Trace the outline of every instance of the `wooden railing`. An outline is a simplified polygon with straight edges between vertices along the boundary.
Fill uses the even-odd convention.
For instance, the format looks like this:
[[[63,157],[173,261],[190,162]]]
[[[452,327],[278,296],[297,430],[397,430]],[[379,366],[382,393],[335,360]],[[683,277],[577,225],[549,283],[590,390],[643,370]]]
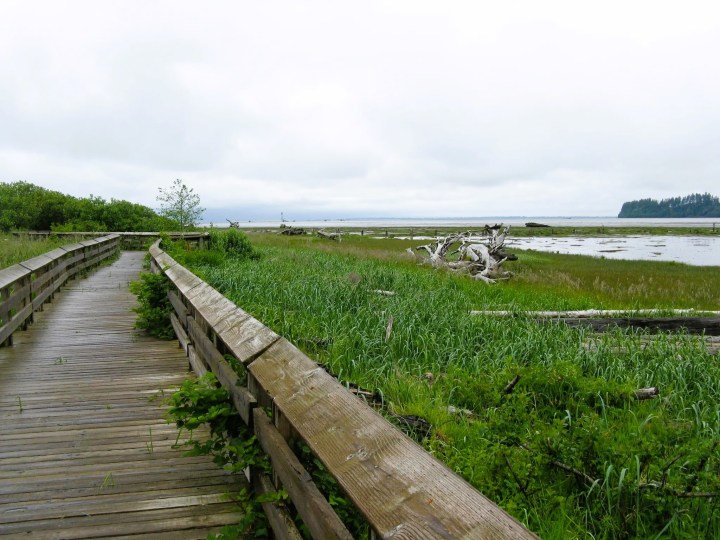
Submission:
[[[513,518],[365,404],[292,344],[259,322],[162,251],[157,243],[150,249],[152,271],[166,274],[172,285],[168,295],[174,309],[171,319],[181,345],[188,354],[190,364],[199,376],[211,370],[229,394],[243,421],[251,427],[272,465],[273,479],[256,472],[249,475],[257,492],[264,493],[283,487],[314,538],[347,538],[351,536],[291,449],[289,440],[301,439],[320,460],[366,519],[373,535],[383,538],[471,538],[522,539],[537,538]],[[283,507],[267,503],[264,507],[276,538],[301,538]],[[247,370],[247,386],[239,385],[239,377],[224,358],[226,354],[234,356]]]
[[[33,319],[34,312],[42,309],[44,303],[51,300],[55,292],[69,279],[75,277],[78,273],[95,265],[117,252],[120,244],[120,235],[113,234],[99,238],[83,241],[57,248],[44,254],[0,270],[0,345],[12,345],[12,333],[19,328],[26,329]]]
[[[121,238],[121,243],[122,249],[133,250],[147,250],[149,246],[162,234],[158,232],[114,232],[110,233],[88,232],[66,232],[44,231],[26,231],[13,233],[15,236],[36,239],[45,239],[52,236],[74,238],[93,238],[108,235],[119,235]],[[181,238],[188,242],[198,244],[202,247],[205,241],[209,236],[208,232],[189,231],[191,232],[169,232],[161,233],[173,239],[177,239]]]

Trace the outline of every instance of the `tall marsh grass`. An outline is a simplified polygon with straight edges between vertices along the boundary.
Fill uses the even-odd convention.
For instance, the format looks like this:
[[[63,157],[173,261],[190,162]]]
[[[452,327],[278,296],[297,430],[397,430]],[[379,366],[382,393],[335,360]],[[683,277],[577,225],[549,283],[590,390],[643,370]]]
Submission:
[[[642,332],[617,329],[596,339],[594,348],[585,347],[589,331],[551,323],[540,324],[522,315],[521,310],[662,307],[718,309],[720,284],[717,270],[672,264],[592,260],[586,258],[526,252],[515,266],[517,278],[497,287],[418,266],[395,245],[361,238],[336,245],[305,239],[258,238],[260,259],[226,260],[220,265],[197,265],[195,271],[244,309],[299,346],[343,381],[376,391],[383,397],[386,412],[398,415],[420,415],[433,425],[430,436],[420,441],[431,452],[544,538],[720,538],[720,361],[688,335],[664,335],[646,347]],[[469,315],[472,309],[517,309],[517,317],[503,318]],[[655,400],[637,401],[635,389],[657,385],[662,395]],[[511,393],[502,391],[515,376],[521,377]],[[395,296],[380,295],[376,290],[393,291]]]
[[[20,237],[9,234],[0,233],[0,269],[4,268],[42,254],[64,244],[73,242],[66,237],[61,239],[56,237],[42,240],[38,240]]]

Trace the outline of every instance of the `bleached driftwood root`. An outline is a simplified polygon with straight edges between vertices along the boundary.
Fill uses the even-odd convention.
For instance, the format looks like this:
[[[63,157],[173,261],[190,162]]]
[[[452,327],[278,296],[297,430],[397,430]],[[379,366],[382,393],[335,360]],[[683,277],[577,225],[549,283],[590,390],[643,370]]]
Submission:
[[[504,243],[510,228],[494,227],[486,227],[484,233],[487,237],[486,241],[480,242],[478,238],[470,232],[454,233],[444,237],[439,237],[432,243],[416,247],[415,251],[427,251],[428,257],[418,256],[414,251],[408,248],[409,253],[432,266],[446,268],[456,272],[468,273],[473,277],[489,283],[494,283],[498,280],[510,279],[512,273],[500,270],[500,266],[511,257],[504,252]]]

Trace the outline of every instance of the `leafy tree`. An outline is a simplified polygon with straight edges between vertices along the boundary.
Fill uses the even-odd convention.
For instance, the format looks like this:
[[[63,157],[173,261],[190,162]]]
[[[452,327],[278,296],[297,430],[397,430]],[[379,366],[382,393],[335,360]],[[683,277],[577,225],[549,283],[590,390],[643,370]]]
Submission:
[[[159,188],[159,194],[156,199],[161,202],[159,214],[175,222],[182,232],[189,227],[195,226],[196,222],[202,215],[205,209],[200,206],[200,196],[196,194],[192,188],[188,188],[181,180],[177,179],[173,182],[171,187],[167,189]]]
[[[109,202],[97,196],[79,198],[43,188],[27,182],[20,181],[11,183],[0,182],[0,231],[19,230],[88,231],[152,231],[169,230],[177,226],[177,222],[158,215],[154,210],[146,206],[122,200],[113,199]]]

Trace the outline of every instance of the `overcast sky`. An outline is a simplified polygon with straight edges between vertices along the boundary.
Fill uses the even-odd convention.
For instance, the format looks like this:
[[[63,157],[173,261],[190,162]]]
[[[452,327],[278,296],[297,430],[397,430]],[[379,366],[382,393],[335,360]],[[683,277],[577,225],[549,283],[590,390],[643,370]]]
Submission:
[[[720,195],[720,8],[718,1],[478,1],[295,2],[131,1],[0,1],[0,182],[23,180],[75,195],[125,199],[155,207],[157,190],[180,178],[197,192],[206,208],[226,208],[231,219],[299,217],[570,215],[616,215],[625,200],[706,192]]]

